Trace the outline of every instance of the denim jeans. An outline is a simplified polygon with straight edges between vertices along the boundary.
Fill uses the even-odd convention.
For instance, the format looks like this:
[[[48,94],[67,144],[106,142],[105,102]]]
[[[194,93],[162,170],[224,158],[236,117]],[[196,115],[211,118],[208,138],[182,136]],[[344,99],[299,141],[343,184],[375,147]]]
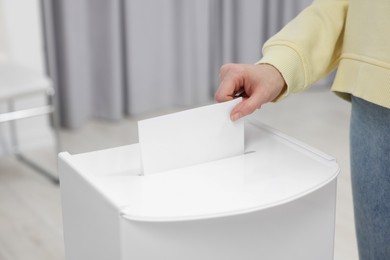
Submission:
[[[385,108],[356,97],[352,97],[352,109],[350,135],[351,167],[352,183],[356,231],[360,260],[390,260],[390,109]]]

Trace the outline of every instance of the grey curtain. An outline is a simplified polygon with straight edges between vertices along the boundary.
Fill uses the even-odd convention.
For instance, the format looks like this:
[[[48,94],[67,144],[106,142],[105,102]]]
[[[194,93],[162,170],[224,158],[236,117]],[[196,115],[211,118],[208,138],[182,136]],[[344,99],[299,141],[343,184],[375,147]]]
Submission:
[[[128,115],[135,115],[174,105],[197,105],[211,100],[218,85],[218,76],[219,68],[223,63],[232,62],[255,63],[261,56],[261,45],[268,37],[276,32],[306,6],[310,4],[310,0],[136,0],[42,0],[44,9],[49,71],[56,83],[60,99],[62,125],[73,128],[81,126],[84,121],[91,117],[95,117],[116,120]]]

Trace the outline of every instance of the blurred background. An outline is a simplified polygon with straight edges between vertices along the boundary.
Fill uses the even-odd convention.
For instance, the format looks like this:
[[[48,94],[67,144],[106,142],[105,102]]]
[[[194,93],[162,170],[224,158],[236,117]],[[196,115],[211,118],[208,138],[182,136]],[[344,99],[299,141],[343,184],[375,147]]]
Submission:
[[[64,255],[59,187],[56,183],[56,152],[61,151],[80,153],[138,142],[137,120],[212,103],[215,90],[218,86],[219,67],[226,62],[253,63],[261,58],[261,47],[265,40],[276,32],[312,1],[310,0],[108,0],[0,0],[0,61],[2,65],[0,71],[0,113],[10,113],[9,93],[1,85],[10,75],[5,72],[9,64],[16,64],[42,77],[48,88],[41,94],[37,91],[12,98],[12,110],[24,110],[49,104],[54,110],[49,109],[47,115],[35,115],[17,120],[7,115],[0,118],[0,259],[64,259]],[[328,91],[332,80],[331,76],[318,83],[316,87],[306,93],[295,95],[277,105],[270,104],[255,113],[261,120],[336,157],[339,161],[343,174],[339,179],[339,191],[336,236],[335,259],[357,259],[349,178],[348,134],[349,104],[335,97]],[[14,81],[27,78],[24,73],[17,73],[10,79]]]

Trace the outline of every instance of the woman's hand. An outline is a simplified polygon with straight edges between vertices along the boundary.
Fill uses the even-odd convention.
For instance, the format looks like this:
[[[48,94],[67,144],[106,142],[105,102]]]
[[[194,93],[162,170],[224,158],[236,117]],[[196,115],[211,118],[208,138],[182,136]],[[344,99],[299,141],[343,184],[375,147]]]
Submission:
[[[233,109],[230,116],[232,121],[238,120],[240,118],[252,113],[266,103],[274,100],[280,96],[287,88],[285,81],[279,71],[273,66],[266,64],[253,65],[247,64],[224,64],[220,70],[220,85],[215,95],[215,100],[218,102],[222,102],[234,99],[238,96],[243,96],[243,101],[236,105]]]

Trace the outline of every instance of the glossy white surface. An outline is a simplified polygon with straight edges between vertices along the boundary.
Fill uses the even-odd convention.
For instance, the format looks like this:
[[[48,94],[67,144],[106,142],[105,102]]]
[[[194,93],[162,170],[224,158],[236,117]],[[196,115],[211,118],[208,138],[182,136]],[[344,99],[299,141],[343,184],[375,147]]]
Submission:
[[[336,180],[339,169],[334,159],[255,121],[245,127],[245,151],[244,155],[140,177],[141,167],[138,144],[73,156],[64,152],[60,157],[60,170],[67,260],[90,259],[135,259],[139,260],[160,259],[215,260],[256,259],[329,260],[333,258],[333,250]]]
[[[338,166],[333,159],[322,154],[317,154],[308,148],[267,130],[267,127],[260,127],[250,123],[246,123],[246,154],[238,156],[146,176],[131,177],[130,175],[139,175],[141,171],[138,145],[129,146],[112,149],[110,157],[105,156],[103,151],[73,156],[81,173],[92,174],[89,178],[101,189],[102,193],[119,206],[122,212],[127,218],[148,221],[167,221],[216,217],[223,215],[240,214],[288,202],[306,194],[326,184],[336,177],[339,170]]]
[[[138,122],[139,146],[140,144],[143,173],[147,174],[170,170],[212,161],[233,156],[242,155],[244,152],[244,124],[243,120],[232,122],[229,115],[233,107],[243,99],[238,97],[237,99],[227,102],[209,105],[144,120]]]
[[[153,259],[188,260],[235,260],[239,259],[252,260],[266,259],[275,260],[333,260],[334,220],[336,182],[334,180],[323,187],[303,197],[281,205],[244,214],[199,220],[185,221],[152,222],[136,221],[124,218],[120,218],[121,241],[122,259],[149,260]]]
[[[335,178],[339,169],[335,162],[307,153],[311,151],[292,146],[290,143],[277,142],[283,139],[265,130],[249,124],[246,128],[249,145],[245,155],[229,158],[172,171],[160,173],[152,176],[145,176],[134,180],[134,186],[143,187],[139,189],[129,189],[129,197],[133,198],[127,207],[121,211],[127,218],[140,220],[162,221],[206,218],[244,213],[270,207],[287,202],[302,196],[326,184]]]

